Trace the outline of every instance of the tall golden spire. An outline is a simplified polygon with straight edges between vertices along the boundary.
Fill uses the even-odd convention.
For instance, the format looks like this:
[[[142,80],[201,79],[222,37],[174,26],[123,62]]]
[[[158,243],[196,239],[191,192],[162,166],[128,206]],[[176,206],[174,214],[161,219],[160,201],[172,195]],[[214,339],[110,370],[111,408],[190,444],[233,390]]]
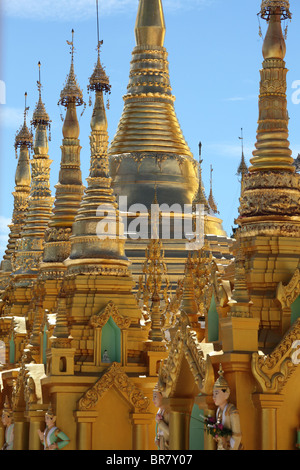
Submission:
[[[286,46],[282,31],[281,22],[281,18],[291,17],[288,1],[264,0],[262,3],[260,15],[268,21],[268,29],[264,40],[262,52],[264,57],[263,68],[261,71],[261,77],[259,103],[259,116],[257,134],[256,150],[253,152],[252,165],[249,169],[250,172],[272,170],[282,170],[294,172],[292,153],[289,148],[288,135],[288,116],[286,90],[287,86],[286,81],[287,70],[285,66],[284,58],[286,53]]]
[[[83,193],[82,177],[80,167],[80,152],[81,148],[79,138],[79,126],[76,109],[77,106],[85,105],[82,92],[77,82],[74,69],[74,30],[72,30],[72,41],[67,41],[70,47],[71,61],[70,70],[65,83],[63,90],[61,91],[59,103],[66,108],[66,113],[62,130],[63,134],[63,139],[61,149],[61,158],[59,180],[55,187],[56,191],[53,213],[50,219],[47,231],[45,237],[45,246],[42,269],[46,271],[50,268],[50,272],[57,276],[57,270],[53,271],[55,262],[60,264],[69,256],[70,250],[70,243],[69,239],[72,229],[72,225],[80,203]],[[61,264],[57,268],[61,273],[63,270]],[[50,267],[47,263],[51,263]]]
[[[124,97],[125,106],[118,129],[109,149],[110,155],[141,151],[177,153],[183,155],[192,156],[191,152],[184,139],[174,109],[174,97],[171,90],[166,49],[163,47],[165,32],[165,25],[162,4],[162,0],[140,0],[138,10],[135,28],[136,43],[131,64],[129,84],[127,88],[127,93]]]
[[[199,183],[198,184],[198,188],[193,200],[193,205],[198,204],[200,204],[204,206],[204,210],[207,211],[209,210],[209,205],[205,195],[205,192],[202,179],[202,166],[203,159],[201,159],[202,144],[203,143],[199,142],[199,152],[198,173],[198,179]]]
[[[127,196],[129,206],[138,202],[145,205],[149,209],[152,202],[153,186],[156,182],[166,204],[191,204],[197,188],[197,164],[185,139],[175,112],[174,101],[170,82],[168,56],[164,43],[165,31],[165,23],[162,4],[162,0],[139,0],[135,29],[136,45],[133,50],[127,91],[123,98],[124,106],[117,130],[108,151],[114,191],[118,195]]]
[[[39,98],[31,122],[35,129],[34,150],[33,160],[31,160],[32,172],[31,190],[26,218],[22,232],[21,237],[18,241],[14,262],[14,275],[21,275],[26,277],[29,281],[38,274],[38,269],[42,256],[44,244],[44,236],[51,212],[53,201],[50,188],[50,166],[52,162],[49,158],[48,153],[48,139],[47,130],[50,129],[50,119],[43,103],[41,93],[42,86],[41,84],[40,61],[39,64],[39,79],[38,83]]]
[[[210,173],[210,195],[209,193],[208,201],[210,208],[214,214],[219,213],[216,202],[215,201],[213,194],[212,184],[212,180],[213,168],[211,164]]]
[[[240,219],[243,224],[251,217],[264,216],[282,216],[286,217],[300,215],[298,182],[293,159],[289,148],[288,135],[288,117],[286,92],[287,88],[287,71],[284,60],[286,47],[281,25],[282,18],[290,18],[289,1],[264,0],[261,7],[260,16],[268,22],[268,28],[264,41],[262,50],[264,59],[261,74],[259,102],[259,115],[256,146],[248,173],[244,179],[240,210],[241,217]]]
[[[244,153],[244,143],[243,130],[241,127],[241,137],[238,138],[241,140],[241,160],[237,170],[237,174],[238,176],[240,175],[243,180],[243,176],[248,172],[248,168],[246,164]]]
[[[286,49],[281,23],[282,19],[291,18],[288,0],[262,0],[260,16],[267,21],[268,27],[264,40],[262,50],[264,60],[261,74],[259,101],[259,115],[256,146],[248,173],[243,177],[243,188],[240,199],[239,216],[236,222],[240,227],[241,248],[244,250],[246,259],[245,266],[249,295],[253,303],[251,307],[251,317],[260,319],[262,348],[274,347],[290,325],[289,315],[282,311],[276,297],[276,289],[279,282],[287,283],[298,266],[300,229],[300,193],[299,174],[295,173],[294,160],[291,155],[288,139],[287,82],[287,71],[284,60]]]
[[[141,0],[139,4],[135,27],[135,32],[136,42],[137,46],[144,46],[146,45],[163,47],[164,43],[165,33],[166,32],[165,23],[161,0]]]
[[[28,111],[27,102],[27,93],[25,93],[25,99],[24,120],[23,124],[17,134],[15,140],[15,150],[20,149],[19,157],[15,177],[15,191],[12,193],[14,198],[14,206],[11,225],[9,226],[10,232],[6,251],[1,264],[0,279],[0,290],[5,288],[8,282],[8,277],[12,270],[12,266],[11,262],[14,255],[17,241],[20,237],[28,207],[28,199],[30,191],[31,177],[29,151],[32,148],[33,140],[32,132],[28,129],[26,120]]]
[[[108,144],[107,121],[103,97],[103,93],[110,93],[109,81],[100,62],[100,46],[99,35],[97,47],[98,52],[97,61],[92,76],[90,77],[88,89],[95,92],[95,100],[91,123],[90,147],[91,152],[89,176],[87,180],[88,185],[76,215],[72,229],[70,258],[65,261],[69,272],[73,271],[80,272],[90,271],[93,265],[105,264],[119,264],[127,269],[129,263],[124,250],[123,227],[120,219],[115,196],[111,187],[111,179],[109,175],[109,165],[107,152]],[[108,233],[104,230],[109,226]]]

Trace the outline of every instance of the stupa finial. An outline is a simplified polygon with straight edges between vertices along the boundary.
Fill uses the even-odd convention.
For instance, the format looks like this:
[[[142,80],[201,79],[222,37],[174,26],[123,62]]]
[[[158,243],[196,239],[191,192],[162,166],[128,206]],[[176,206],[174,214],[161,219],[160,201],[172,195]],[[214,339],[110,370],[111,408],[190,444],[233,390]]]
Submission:
[[[60,95],[60,99],[58,103],[66,107],[68,107],[69,102],[74,102],[78,106],[85,104],[83,98],[83,94],[77,82],[75,73],[74,68],[74,54],[75,50],[74,43],[74,29],[72,29],[72,41],[66,41],[70,47],[71,61],[70,70],[68,75],[63,89]]]
[[[244,175],[248,172],[248,168],[245,161],[244,152],[244,141],[243,132],[243,128],[241,128],[241,135],[239,138],[241,141],[241,161],[238,168],[237,173],[238,177],[239,175],[243,178]]]
[[[99,16],[99,11],[98,0],[96,0],[97,22],[97,61],[93,73],[89,79],[88,92],[91,90],[96,91],[101,91],[110,94],[111,92],[111,86],[109,82],[109,79],[105,72],[104,68],[101,63],[100,58],[100,53],[101,47],[103,43],[103,40],[100,40]]]
[[[157,46],[162,47],[164,43],[165,33],[166,29],[162,5],[162,0],[140,0],[138,10],[135,27],[135,32],[136,42],[137,46],[145,45],[152,46]]]
[[[51,121],[47,112],[46,111],[44,103],[42,101],[42,96],[41,89],[42,91],[41,74],[41,63],[39,60],[38,64],[39,72],[39,79],[37,82],[37,86],[39,94],[39,98],[32,118],[31,123],[35,128],[40,124],[44,125],[50,128],[50,125]]]
[[[29,107],[27,107],[27,92],[25,92],[25,101],[24,116],[24,120],[23,124],[20,129],[17,133],[15,139],[15,143],[16,159],[17,157],[17,149],[25,145],[28,149],[32,149],[33,140],[33,136],[30,130],[28,129],[26,120]]]
[[[278,13],[281,15],[281,19],[291,19],[292,16],[290,11],[290,7],[289,0],[262,0],[261,9],[259,14],[262,18],[267,20],[268,22],[271,16]]]
[[[216,202],[215,201],[213,194],[212,185],[212,180],[213,168],[211,164],[210,169],[210,192],[209,196],[208,201],[210,207],[214,214],[215,213],[219,213]]]

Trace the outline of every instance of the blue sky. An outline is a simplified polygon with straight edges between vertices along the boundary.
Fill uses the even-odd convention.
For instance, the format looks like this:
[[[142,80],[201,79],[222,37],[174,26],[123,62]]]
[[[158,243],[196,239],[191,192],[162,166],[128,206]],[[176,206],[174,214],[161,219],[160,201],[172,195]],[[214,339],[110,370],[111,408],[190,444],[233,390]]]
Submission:
[[[229,236],[236,217],[240,187],[236,172],[241,156],[240,128],[244,133],[244,149],[247,163],[251,157],[256,139],[258,112],[259,72],[262,62],[262,39],[258,36],[258,15],[261,0],[163,0],[166,25],[165,45],[169,55],[171,85],[176,98],[175,109],[184,135],[195,157],[198,158],[198,142],[202,141],[203,178],[207,194],[209,193],[210,165],[213,165],[213,191],[225,229]],[[14,151],[14,137],[23,120],[24,92],[28,92],[29,120],[35,107],[38,95],[36,84],[38,77],[38,61],[41,61],[42,96],[52,123],[52,139],[49,145],[49,154],[53,162],[51,168],[51,188],[57,183],[61,155],[62,123],[60,116],[61,110],[57,103],[70,66],[69,47],[65,41],[71,40],[71,29],[75,29],[75,71],[88,106],[80,120],[81,157],[83,180],[89,175],[89,145],[90,121],[92,109],[88,105],[87,84],[95,63],[97,41],[95,0],[2,0],[2,64],[0,80],[6,84],[5,104],[0,104],[1,145],[0,214],[0,256],[2,257],[7,241],[7,224],[11,218],[13,203],[14,176],[17,162]],[[131,53],[135,44],[134,29],[138,0],[100,0],[100,35],[104,42],[101,57],[111,81],[110,109],[107,113],[109,124],[109,138],[113,139],[123,108],[123,98],[128,82]],[[288,74],[288,106],[290,118],[290,145],[295,159],[300,149],[300,105],[292,103],[293,82],[300,79],[299,45],[300,5],[296,0],[291,0],[292,22],[288,24],[287,52],[286,59]],[[265,21],[259,20],[264,34],[266,30]]]

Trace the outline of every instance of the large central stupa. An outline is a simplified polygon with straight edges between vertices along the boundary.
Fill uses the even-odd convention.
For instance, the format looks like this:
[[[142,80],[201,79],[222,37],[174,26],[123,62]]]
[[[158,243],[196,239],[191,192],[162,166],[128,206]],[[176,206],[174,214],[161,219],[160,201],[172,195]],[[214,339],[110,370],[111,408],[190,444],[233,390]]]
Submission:
[[[192,203],[193,197],[197,189],[197,165],[183,136],[174,108],[174,99],[170,83],[167,52],[164,46],[165,30],[165,23],[161,0],[140,0],[135,28],[136,45],[132,54],[129,82],[124,100],[124,108],[117,131],[111,143],[109,151],[111,170],[115,192],[119,195],[126,195],[128,199],[128,204],[140,203],[148,206],[153,202],[155,185],[157,185],[158,201],[170,204],[176,203],[185,204]]]
[[[198,187],[203,184],[199,179],[199,165],[192,153],[184,137],[175,112],[174,104],[175,98],[172,93],[170,82],[168,56],[164,43],[166,28],[161,0],[140,0],[135,27],[136,45],[133,50],[127,92],[124,97],[124,109],[115,135],[109,148],[110,170],[114,192],[119,197],[123,197],[119,202],[121,212],[126,213],[127,225],[126,253],[132,261],[132,272],[137,275],[141,272],[141,264],[144,257],[147,240],[134,231],[130,223],[136,216],[139,210],[139,217],[144,214],[146,219],[154,201],[161,207],[170,208],[170,237],[163,237],[166,260],[171,277],[175,280],[183,274],[186,258],[187,240],[182,213],[187,218],[185,205],[192,205],[197,197]],[[210,209],[205,215],[204,229],[205,235],[212,235],[212,250],[218,259],[230,259],[229,249],[230,241],[222,227],[222,220]],[[175,234],[174,223],[182,224],[182,236]],[[150,227],[147,235],[151,237]],[[143,205],[141,210],[136,204]]]

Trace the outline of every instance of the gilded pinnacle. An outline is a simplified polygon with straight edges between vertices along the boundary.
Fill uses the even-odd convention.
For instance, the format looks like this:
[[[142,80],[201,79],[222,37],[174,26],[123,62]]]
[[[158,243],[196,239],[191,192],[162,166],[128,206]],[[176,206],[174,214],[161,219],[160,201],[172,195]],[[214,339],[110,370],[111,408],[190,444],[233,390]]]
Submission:
[[[72,41],[67,41],[67,44],[71,46],[71,61],[70,70],[65,83],[63,90],[61,91],[60,98],[58,104],[62,104],[63,106],[67,107],[70,102],[75,102],[77,106],[84,104],[83,95],[82,91],[79,86],[77,82],[75,73],[74,68],[74,30],[72,30]]]
[[[91,127],[92,131],[106,131],[107,129],[107,119],[104,106],[103,96],[103,92],[99,91],[96,91],[96,95],[94,107],[91,120]]]
[[[170,82],[168,57],[167,52],[163,45],[165,26],[161,0],[140,0],[135,30],[138,45],[133,49],[129,81],[126,94],[123,98],[125,103],[124,109],[115,135],[110,146],[109,155],[118,155],[133,152],[164,152],[193,157],[183,135],[175,112],[174,105],[175,98],[172,94],[172,90]]]
[[[26,121],[24,121],[23,125],[20,129],[16,136],[15,141],[15,148],[21,147],[25,145],[26,147],[30,148],[32,147],[33,137],[32,133],[30,131],[27,126]]]
[[[24,123],[21,129],[16,136],[15,144],[16,154],[18,146],[20,150],[15,176],[15,191],[12,193],[14,198],[14,206],[11,225],[9,226],[10,230],[7,246],[1,265],[2,277],[0,274],[0,289],[6,287],[9,281],[8,276],[12,271],[12,260],[16,250],[16,244],[21,235],[28,207],[28,201],[30,192],[31,176],[29,149],[32,147],[33,137],[26,124],[26,114],[28,109],[26,106],[27,93],[25,93],[25,102]],[[2,276],[4,272],[6,275]]]
[[[23,124],[20,129],[16,135],[15,140],[15,148],[16,152],[18,147],[26,146],[29,150],[32,146],[33,142],[33,136],[30,130],[28,129],[26,121],[27,113],[28,109],[29,109],[26,105],[27,93],[25,93],[25,105],[24,116],[24,120]]]
[[[157,46],[162,47],[164,43],[165,32],[166,30],[164,17],[161,0],[140,0],[139,4],[137,17],[135,26],[135,30],[136,42],[137,46],[145,45],[152,46]]]
[[[18,163],[15,176],[16,190],[18,186],[22,188],[25,187],[30,188],[31,178],[30,163],[28,150],[26,144],[25,145],[21,147],[20,152]]]
[[[87,179],[88,185],[83,196],[72,227],[71,246],[71,252],[69,257],[65,262],[69,270],[76,269],[76,265],[82,264],[81,270],[89,269],[88,266],[92,264],[99,265],[104,259],[109,263],[111,262],[127,266],[128,262],[124,248],[123,227],[117,210],[117,219],[116,236],[114,240],[109,239],[104,227],[101,229],[105,232],[100,233],[99,228],[105,216],[102,213],[104,205],[110,218],[109,226],[112,227],[116,213],[117,203],[111,187],[111,179],[109,176],[109,164],[107,152],[108,143],[107,122],[103,99],[103,90],[106,88],[96,86],[91,88],[95,90],[96,96],[91,123],[90,147],[91,152],[89,177]],[[96,67],[96,75],[101,69]],[[98,81],[98,86],[102,83]]]
[[[260,16],[268,21],[275,11],[276,10],[278,11],[282,19],[291,19],[290,5],[288,0],[262,0],[261,10],[260,12]]]
[[[104,68],[101,63],[100,58],[100,45],[99,43],[98,49],[98,53],[97,62],[94,69],[93,73],[90,78],[89,81],[88,90],[103,91],[106,93],[110,93],[111,86],[109,82],[109,79],[105,72]]]
[[[262,51],[264,59],[284,59],[286,52],[286,46],[282,31],[281,25],[280,14],[280,9],[278,8],[273,15],[270,16],[268,30],[264,40],[263,49]]]
[[[243,176],[246,172],[247,174],[248,168],[245,161],[244,153],[242,152],[241,162],[240,162],[237,172],[238,175],[242,175]]]
[[[214,214],[215,213],[219,213],[216,202],[215,201],[213,194],[212,185],[212,175],[213,169],[211,165],[211,169],[210,186],[210,193],[208,198],[208,202],[210,207]]]
[[[46,111],[44,103],[42,102],[41,91],[42,86],[41,83],[40,72],[41,64],[40,62],[38,63],[39,69],[39,79],[37,82],[37,84],[39,92],[39,99],[36,106],[31,122],[31,123],[35,128],[39,124],[49,125],[50,121],[51,122],[48,114]]]
[[[257,136],[256,149],[251,160],[252,165],[249,169],[250,172],[260,170],[285,170],[290,172],[294,172],[292,153],[289,147],[288,134],[288,117],[286,91],[287,89],[287,83],[286,79],[287,71],[284,60],[286,48],[281,26],[280,6],[273,6],[271,15],[268,22],[268,30],[266,34],[263,46],[263,52],[264,60],[261,75],[259,103],[259,114]]]
[[[199,146],[199,152],[198,173],[198,182],[199,180],[197,192],[195,194],[193,201],[193,205],[197,204],[201,204],[204,206],[204,210],[207,211],[209,210],[209,205],[205,195],[205,191],[203,186],[202,177],[202,172],[201,165],[203,161],[202,159],[201,161],[201,149],[202,145],[200,141]]]

